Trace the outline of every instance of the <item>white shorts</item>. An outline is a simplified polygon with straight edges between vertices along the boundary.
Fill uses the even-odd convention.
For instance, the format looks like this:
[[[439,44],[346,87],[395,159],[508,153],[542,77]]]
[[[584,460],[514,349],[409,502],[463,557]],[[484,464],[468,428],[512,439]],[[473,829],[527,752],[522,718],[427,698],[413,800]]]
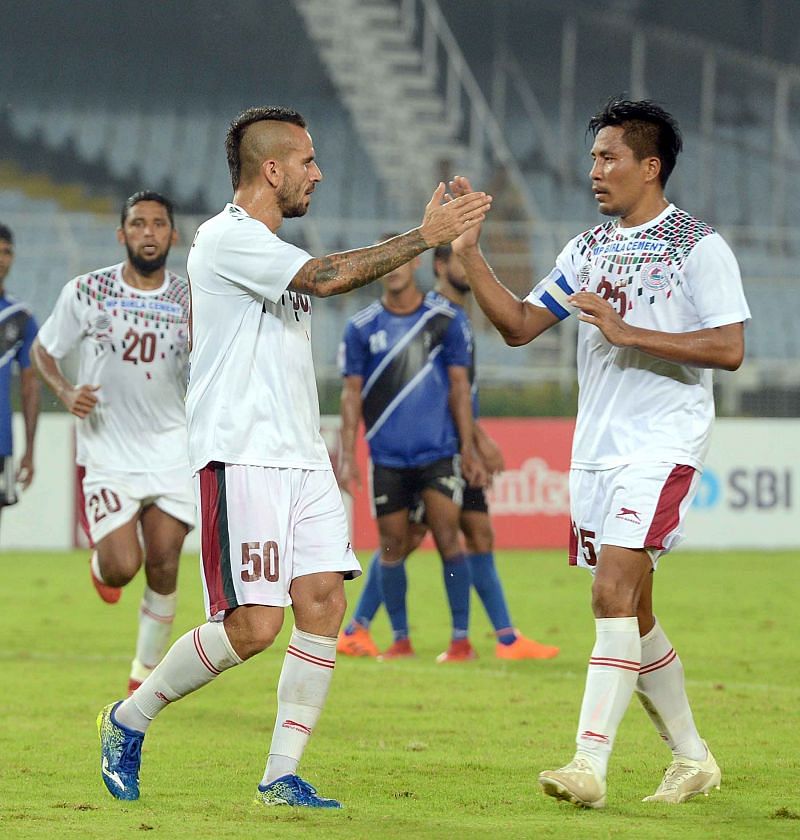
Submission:
[[[196,509],[191,477],[188,467],[157,472],[129,473],[78,468],[83,498],[81,523],[90,538],[91,544],[95,545],[106,536],[138,515],[141,509],[152,504],[167,514],[187,525],[191,531],[195,523]]]
[[[602,545],[612,545],[636,549],[647,549],[655,569],[659,557],[683,540],[682,525],[699,483],[700,473],[691,466],[668,463],[646,463],[628,465],[606,470],[571,469],[570,474],[570,501],[572,525],[569,552],[569,563],[593,570]]]
[[[200,510],[201,534],[201,571],[207,617],[212,619],[224,617],[225,612],[241,605],[259,605],[285,607],[291,604],[290,585],[295,578],[319,572],[342,572],[347,579],[361,575],[361,568],[351,546],[345,509],[332,471],[238,465],[211,462],[198,472],[195,478]]]

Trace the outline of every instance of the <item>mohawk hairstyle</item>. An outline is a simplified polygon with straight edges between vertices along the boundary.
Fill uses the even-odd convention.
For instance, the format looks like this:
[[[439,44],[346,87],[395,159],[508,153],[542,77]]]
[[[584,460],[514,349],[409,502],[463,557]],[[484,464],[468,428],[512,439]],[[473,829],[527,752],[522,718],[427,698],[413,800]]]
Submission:
[[[620,126],[624,129],[623,138],[638,160],[651,156],[658,157],[662,163],[659,177],[662,187],[665,186],[675,166],[677,157],[683,146],[681,133],[676,119],[660,106],[651,100],[641,100],[635,101],[612,97],[607,101],[602,109],[590,119],[587,130],[594,138],[603,127]]]
[[[238,188],[241,177],[241,157],[240,152],[242,139],[246,129],[254,123],[262,121],[274,121],[291,123],[305,129],[307,125],[305,119],[295,110],[278,106],[265,106],[261,107],[250,107],[238,115],[231,123],[226,134],[225,145],[226,154],[232,185],[234,191]]]

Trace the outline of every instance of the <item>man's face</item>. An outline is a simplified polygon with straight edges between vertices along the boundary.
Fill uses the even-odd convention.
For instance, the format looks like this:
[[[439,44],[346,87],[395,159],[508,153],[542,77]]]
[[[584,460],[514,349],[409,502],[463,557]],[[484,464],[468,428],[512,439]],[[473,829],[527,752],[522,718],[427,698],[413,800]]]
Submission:
[[[117,232],[119,242],[125,245],[129,260],[136,270],[145,275],[151,274],[164,267],[170,248],[177,238],[177,233],[172,226],[166,208],[157,201],[142,200],[132,206],[123,225]]]
[[[593,162],[590,172],[592,190],[598,203],[599,210],[604,215],[622,217],[627,216],[642,197],[644,189],[649,180],[647,175],[651,170],[651,158],[637,160],[633,151],[623,140],[624,128],[620,126],[606,126],[598,132],[591,150]]]
[[[0,239],[0,283],[3,283],[11,268],[14,258],[14,252],[13,245],[5,239]]]
[[[312,140],[307,130],[289,123],[287,127],[290,131],[291,143],[281,162],[283,178],[277,190],[277,202],[283,218],[295,218],[305,215],[309,207],[311,196],[318,182],[322,180],[322,173],[316,162]]]
[[[454,288],[458,293],[463,294],[470,292],[470,287],[466,279],[466,272],[461,262],[456,255],[451,252],[446,259],[439,258],[435,262],[435,272],[436,276],[440,281],[448,284]]]
[[[399,294],[415,284],[414,274],[417,261],[416,259],[399,267],[388,274],[381,277],[380,281],[385,291],[394,294]]]

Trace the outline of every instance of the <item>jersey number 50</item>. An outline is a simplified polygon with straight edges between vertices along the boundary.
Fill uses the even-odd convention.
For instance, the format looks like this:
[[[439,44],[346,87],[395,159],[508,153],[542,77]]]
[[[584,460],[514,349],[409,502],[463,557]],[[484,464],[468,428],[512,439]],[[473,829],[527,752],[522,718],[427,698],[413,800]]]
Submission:
[[[243,542],[241,546],[242,554],[242,565],[241,578],[243,582],[250,583],[263,579],[269,582],[275,582],[279,580],[279,552],[277,543],[273,541],[267,541],[262,545],[258,542]]]

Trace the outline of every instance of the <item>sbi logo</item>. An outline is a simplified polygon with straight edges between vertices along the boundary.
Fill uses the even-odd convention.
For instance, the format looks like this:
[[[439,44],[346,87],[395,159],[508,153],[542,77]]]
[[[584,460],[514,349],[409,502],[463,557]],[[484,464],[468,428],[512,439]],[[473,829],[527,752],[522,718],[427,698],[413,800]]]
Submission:
[[[718,473],[711,469],[706,469],[702,475],[692,507],[702,510],[711,509],[724,503],[727,508],[734,510],[752,509],[756,510],[791,509],[793,500],[793,475],[790,469],[758,468],[737,468],[730,471],[724,481]]]

